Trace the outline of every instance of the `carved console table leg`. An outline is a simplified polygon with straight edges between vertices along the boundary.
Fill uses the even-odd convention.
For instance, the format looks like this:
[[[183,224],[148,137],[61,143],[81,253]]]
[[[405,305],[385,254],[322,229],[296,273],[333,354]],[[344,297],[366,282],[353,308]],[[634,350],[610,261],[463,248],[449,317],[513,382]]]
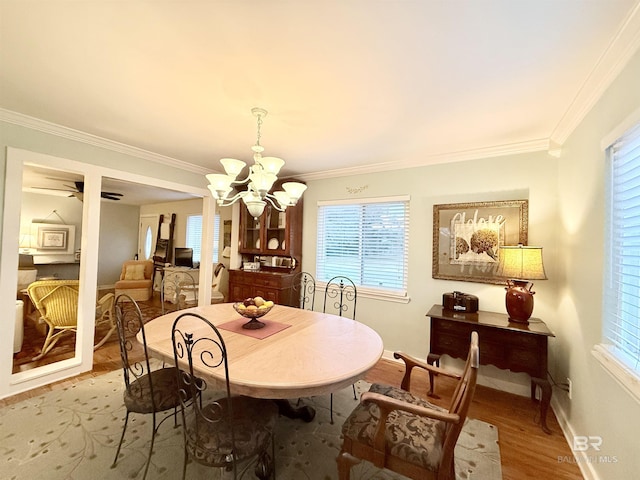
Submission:
[[[532,396],[534,393],[534,384],[540,386],[541,390],[540,411],[540,419],[541,427],[544,432],[548,434],[552,433],[548,427],[546,421],[547,412],[549,407],[552,393],[552,388],[550,382],[546,379],[532,377]]]

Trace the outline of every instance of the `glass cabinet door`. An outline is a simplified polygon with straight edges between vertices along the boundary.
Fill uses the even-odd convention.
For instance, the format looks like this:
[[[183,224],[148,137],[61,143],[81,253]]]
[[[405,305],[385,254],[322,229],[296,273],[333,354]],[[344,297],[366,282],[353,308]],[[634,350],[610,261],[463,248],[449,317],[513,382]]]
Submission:
[[[243,210],[241,214],[241,250],[246,251],[252,251],[259,252],[262,246],[261,243],[262,242],[261,235],[262,229],[261,220],[264,215],[255,220],[251,215],[250,216],[242,204]]]
[[[286,249],[286,237],[287,217],[286,212],[280,212],[270,205],[268,205],[265,212],[266,234],[266,243],[264,251],[268,254],[282,254]]]

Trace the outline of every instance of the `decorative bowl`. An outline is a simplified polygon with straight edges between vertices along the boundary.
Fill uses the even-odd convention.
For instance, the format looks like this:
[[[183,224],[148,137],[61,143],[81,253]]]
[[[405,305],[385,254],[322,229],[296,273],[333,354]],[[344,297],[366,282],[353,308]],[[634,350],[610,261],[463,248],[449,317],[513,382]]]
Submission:
[[[258,307],[254,308],[246,307],[243,302],[237,302],[233,304],[234,310],[243,317],[251,319],[248,323],[245,324],[241,327],[248,329],[257,329],[262,328],[266,325],[262,322],[259,322],[257,319],[265,315],[272,309],[274,305],[269,306],[260,308]]]

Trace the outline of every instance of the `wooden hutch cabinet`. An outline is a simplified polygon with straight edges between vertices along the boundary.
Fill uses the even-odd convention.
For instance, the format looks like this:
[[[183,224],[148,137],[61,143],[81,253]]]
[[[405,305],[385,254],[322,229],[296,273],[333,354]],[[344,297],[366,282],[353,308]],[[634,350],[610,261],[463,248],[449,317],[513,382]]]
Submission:
[[[240,224],[239,251],[243,262],[254,262],[260,264],[260,270],[254,271],[239,269],[229,271],[229,300],[233,302],[240,301],[250,297],[261,296],[278,304],[295,306],[296,304],[291,293],[292,278],[300,269],[302,257],[302,217],[303,201],[301,198],[295,207],[288,207],[284,212],[280,212],[268,203],[264,212],[257,220],[251,216],[243,204],[240,210]]]

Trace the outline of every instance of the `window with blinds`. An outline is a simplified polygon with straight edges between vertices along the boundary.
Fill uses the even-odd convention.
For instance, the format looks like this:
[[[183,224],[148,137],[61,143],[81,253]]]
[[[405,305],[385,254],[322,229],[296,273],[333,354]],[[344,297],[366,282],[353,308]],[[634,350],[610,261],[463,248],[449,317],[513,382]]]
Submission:
[[[609,173],[606,247],[607,251],[605,269],[603,336],[609,351],[616,359],[632,370],[635,376],[640,376],[640,124],[609,147],[607,154]]]
[[[325,282],[337,275],[348,276],[358,287],[359,293],[368,290],[399,296],[407,296],[409,218],[409,196],[352,201],[318,202],[318,219],[316,277],[319,282]]]
[[[187,218],[185,247],[193,249],[193,262],[201,262],[202,221],[202,215],[188,215]],[[219,229],[220,219],[219,215],[215,215],[214,220],[213,251],[213,256],[212,261],[217,264],[218,261],[219,239]]]

